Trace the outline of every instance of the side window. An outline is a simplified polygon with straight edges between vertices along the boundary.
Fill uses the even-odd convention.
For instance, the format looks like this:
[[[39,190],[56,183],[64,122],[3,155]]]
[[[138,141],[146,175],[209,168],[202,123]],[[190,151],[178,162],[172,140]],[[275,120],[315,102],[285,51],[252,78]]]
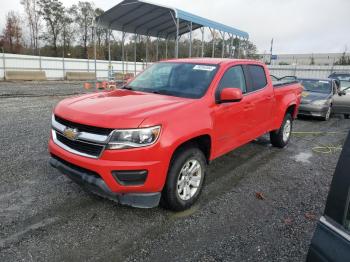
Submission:
[[[349,204],[350,200],[350,187],[349,190],[349,195],[348,199],[347,208],[345,215],[344,227],[350,232],[350,202]]]
[[[267,84],[266,74],[264,69],[262,66],[256,65],[248,65],[247,67],[249,72],[250,78],[250,82],[251,84],[248,91],[251,92],[253,92],[261,89],[265,87]]]
[[[221,79],[217,90],[219,91],[225,88],[231,88],[229,87],[240,88],[242,91],[242,93],[246,93],[246,85],[245,78],[242,67],[240,66],[235,66],[233,67],[232,67],[226,71]]]

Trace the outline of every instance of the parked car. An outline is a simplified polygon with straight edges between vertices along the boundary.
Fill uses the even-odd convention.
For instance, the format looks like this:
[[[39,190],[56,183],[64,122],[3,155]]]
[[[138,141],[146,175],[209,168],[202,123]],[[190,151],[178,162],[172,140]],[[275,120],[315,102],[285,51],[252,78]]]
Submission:
[[[350,163],[350,133],[349,133],[337,165],[330,188],[324,213],[318,222],[308,253],[307,262],[318,262],[322,261],[329,262],[337,262],[350,261],[350,181],[349,177]]]
[[[299,80],[304,89],[302,95],[302,99],[301,104],[299,110],[299,115],[305,115],[310,116],[319,117],[326,121],[329,120],[330,116],[332,112],[333,100],[333,96],[338,93],[338,87],[335,80],[331,79],[321,79],[303,78],[299,78]]]
[[[350,119],[350,81],[341,80],[339,81],[340,87],[340,91],[339,89],[338,95],[333,96],[333,112],[339,114],[343,114],[346,119]]]
[[[156,63],[135,78],[122,89],[109,92],[83,95],[63,100],[54,109],[52,119],[52,131],[49,143],[49,150],[52,157],[50,161],[51,165],[97,194],[126,205],[149,208],[157,206],[161,199],[165,206],[174,210],[183,210],[191,206],[198,198],[203,186],[208,164],[212,160],[269,132],[272,145],[282,148],[288,144],[292,130],[293,121],[297,114],[301,98],[302,87],[296,82],[272,84],[268,69],[263,63],[251,60],[197,59],[180,59]]]
[[[337,72],[333,73],[328,77],[332,79],[341,80],[350,81],[350,73],[335,73]]]

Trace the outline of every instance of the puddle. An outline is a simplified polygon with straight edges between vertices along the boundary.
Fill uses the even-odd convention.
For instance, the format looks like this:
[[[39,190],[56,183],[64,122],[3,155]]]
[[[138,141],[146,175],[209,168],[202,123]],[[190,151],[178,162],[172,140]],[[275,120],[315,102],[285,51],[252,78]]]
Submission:
[[[311,162],[310,163],[310,158],[313,156],[312,153],[308,152],[302,152],[298,154],[299,155],[294,156],[294,159],[298,162],[310,164]]]

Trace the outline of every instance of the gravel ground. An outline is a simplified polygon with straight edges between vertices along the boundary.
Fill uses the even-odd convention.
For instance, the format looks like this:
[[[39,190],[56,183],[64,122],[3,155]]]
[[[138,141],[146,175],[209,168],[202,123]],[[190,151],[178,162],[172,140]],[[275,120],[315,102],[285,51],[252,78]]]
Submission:
[[[334,170],[341,150],[334,150],[326,155],[313,151],[313,147],[326,145],[341,146],[350,127],[350,121],[335,116],[328,122],[309,119],[296,120],[294,131],[318,131],[325,132],[317,135],[294,134],[289,146],[282,150],[271,147],[267,137],[263,137],[214,161],[210,167],[205,188],[197,205],[185,212],[175,213],[159,208],[144,210],[125,207],[91,195],[49,166],[48,161],[47,143],[49,135],[51,111],[54,105],[66,95],[83,92],[82,83],[0,83],[0,129],[1,133],[0,216],[0,261],[282,261],[304,261],[317,219],[321,216]]]

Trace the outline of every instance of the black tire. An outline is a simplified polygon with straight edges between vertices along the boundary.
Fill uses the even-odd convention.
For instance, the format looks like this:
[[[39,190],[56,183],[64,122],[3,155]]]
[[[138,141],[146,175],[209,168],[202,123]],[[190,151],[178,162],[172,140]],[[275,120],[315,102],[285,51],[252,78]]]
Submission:
[[[350,119],[350,115],[348,114],[344,114],[344,118],[346,119]]]
[[[270,139],[271,143],[274,147],[283,148],[287,145],[290,140],[291,136],[292,129],[293,125],[293,120],[292,116],[288,113],[287,113],[284,119],[280,128],[280,129],[270,132]],[[290,123],[290,131],[289,135],[287,139],[284,138],[284,131],[287,124],[288,123]]]
[[[330,118],[332,111],[332,105],[330,105],[327,111],[325,116],[323,117],[322,118],[323,121],[328,121]]]
[[[198,199],[204,184],[207,166],[207,162],[205,156],[201,150],[194,146],[187,146],[179,149],[175,154],[171,162],[168,173],[166,183],[163,190],[162,195],[161,203],[165,208],[176,211],[181,211],[190,208]],[[198,161],[202,169],[200,182],[196,192],[190,199],[186,200],[181,199],[180,194],[178,188],[178,180],[182,169],[188,161],[193,160],[191,159]]]

